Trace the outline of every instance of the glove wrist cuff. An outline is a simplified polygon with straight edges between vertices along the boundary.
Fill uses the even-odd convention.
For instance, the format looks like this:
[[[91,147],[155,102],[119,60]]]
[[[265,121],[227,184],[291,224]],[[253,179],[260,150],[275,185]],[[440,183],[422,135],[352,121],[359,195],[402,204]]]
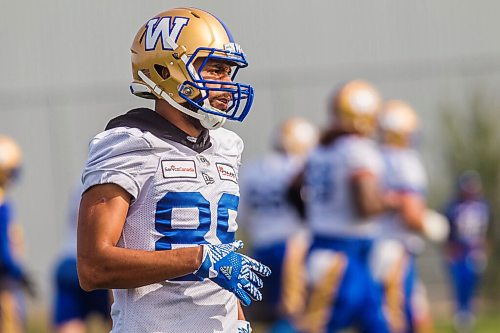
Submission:
[[[209,269],[211,266],[211,261],[209,256],[208,255],[209,250],[207,246],[203,245],[201,245],[203,253],[201,261],[201,265],[193,272],[193,274],[204,278],[208,277],[208,273]]]
[[[244,320],[238,320],[237,325],[237,332],[240,333],[251,333],[252,331],[252,329],[249,322]]]

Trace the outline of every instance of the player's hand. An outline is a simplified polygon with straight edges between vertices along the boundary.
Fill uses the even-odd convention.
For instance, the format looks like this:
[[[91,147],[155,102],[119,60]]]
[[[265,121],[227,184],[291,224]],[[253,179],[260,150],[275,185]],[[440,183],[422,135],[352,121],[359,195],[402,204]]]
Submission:
[[[271,270],[266,266],[253,259],[241,254],[235,252],[243,247],[243,241],[236,241],[232,243],[216,245],[203,244],[203,257],[201,267],[193,273],[200,278],[208,278],[224,288],[232,292],[239,298],[243,305],[247,306],[251,304],[251,299],[258,301],[262,300],[262,295],[258,289],[262,288],[263,284],[261,279],[258,275],[265,277],[271,275]]]
[[[435,211],[431,210],[427,210],[424,217],[422,222],[423,226],[422,234],[430,240],[437,243],[442,243],[448,238],[450,230],[449,228],[449,224],[445,216]]]

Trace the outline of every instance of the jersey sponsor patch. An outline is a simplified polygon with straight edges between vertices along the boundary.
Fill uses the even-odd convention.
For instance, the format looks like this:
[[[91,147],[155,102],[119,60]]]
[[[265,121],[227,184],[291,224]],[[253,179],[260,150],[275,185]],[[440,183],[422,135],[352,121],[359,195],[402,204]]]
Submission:
[[[197,178],[197,175],[195,163],[193,160],[163,160],[161,161],[163,176],[165,178]]]
[[[236,172],[232,166],[227,164],[220,163],[216,163],[217,170],[220,178],[222,180],[228,180],[237,183],[237,176]]]

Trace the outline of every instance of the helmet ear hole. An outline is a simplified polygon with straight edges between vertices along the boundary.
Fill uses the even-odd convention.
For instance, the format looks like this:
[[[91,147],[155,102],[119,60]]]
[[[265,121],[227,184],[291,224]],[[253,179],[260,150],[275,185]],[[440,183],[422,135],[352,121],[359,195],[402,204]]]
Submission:
[[[170,73],[167,67],[157,64],[155,64],[154,67],[158,75],[164,80],[168,79],[170,77]]]

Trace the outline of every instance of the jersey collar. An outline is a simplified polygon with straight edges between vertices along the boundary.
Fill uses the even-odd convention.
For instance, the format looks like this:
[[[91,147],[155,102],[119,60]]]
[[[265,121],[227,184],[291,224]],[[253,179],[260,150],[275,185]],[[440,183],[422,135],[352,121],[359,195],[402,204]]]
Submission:
[[[137,128],[144,132],[149,132],[155,136],[163,140],[173,141],[181,144],[199,153],[200,153],[211,147],[209,131],[206,129],[202,130],[198,138],[193,138],[151,109],[145,108],[138,108],[132,110],[109,121],[105,129],[108,130],[113,128],[122,127]]]

